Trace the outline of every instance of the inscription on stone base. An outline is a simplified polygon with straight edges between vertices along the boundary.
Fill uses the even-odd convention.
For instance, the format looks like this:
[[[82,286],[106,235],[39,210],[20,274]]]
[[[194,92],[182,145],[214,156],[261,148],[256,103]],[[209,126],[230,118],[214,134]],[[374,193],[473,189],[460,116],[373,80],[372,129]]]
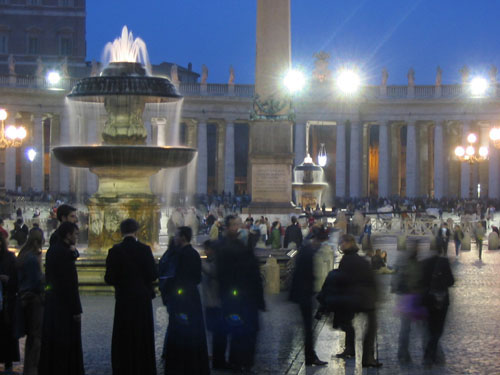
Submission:
[[[286,164],[254,164],[252,167],[252,202],[291,202],[291,167]]]

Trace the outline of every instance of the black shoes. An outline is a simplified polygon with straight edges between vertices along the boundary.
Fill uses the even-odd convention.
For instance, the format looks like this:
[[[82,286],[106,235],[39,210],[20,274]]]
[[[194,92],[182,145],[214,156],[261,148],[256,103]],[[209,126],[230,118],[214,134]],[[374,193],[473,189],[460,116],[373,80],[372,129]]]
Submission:
[[[362,367],[365,367],[378,368],[383,366],[383,364],[374,359],[375,360],[372,360],[365,362],[362,363]]]
[[[337,358],[346,359],[355,357],[355,355],[354,351],[344,350],[343,352],[336,354],[336,356]]]
[[[328,364],[329,363],[325,361],[321,361],[317,356],[315,357],[310,359],[306,359],[305,364],[306,362],[306,366],[323,366]]]

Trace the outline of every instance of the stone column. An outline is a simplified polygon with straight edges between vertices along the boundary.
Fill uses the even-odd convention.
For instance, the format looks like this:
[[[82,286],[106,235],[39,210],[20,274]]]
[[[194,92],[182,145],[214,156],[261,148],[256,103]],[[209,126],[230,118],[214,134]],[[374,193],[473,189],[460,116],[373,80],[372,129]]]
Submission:
[[[350,172],[349,179],[350,193],[350,197],[361,197],[361,138],[362,124],[358,123],[351,123],[350,153]]]
[[[224,176],[224,189],[225,193],[229,193],[234,194],[235,174],[235,152],[234,123],[227,123],[225,130],[225,139]]]
[[[477,181],[480,185],[480,193],[482,198],[489,196],[489,189],[491,186],[489,183],[489,171],[490,157],[488,160],[480,162],[478,166],[477,170],[479,174]],[[488,147],[488,150],[491,151],[490,142],[489,136],[490,124],[481,124],[480,128],[479,141],[477,144],[477,151],[482,146]]]
[[[37,153],[35,158],[31,164],[31,186],[34,191],[39,192],[44,191],[44,156],[43,133],[43,119],[42,114],[35,114],[33,121],[33,143],[34,149]]]
[[[306,152],[306,124],[294,124],[295,131],[294,150],[295,158],[294,156],[295,166],[300,165],[304,160]]]
[[[390,186],[390,142],[390,128],[388,122],[379,122],[379,159],[378,182],[378,193],[379,197],[388,197],[391,195]]]
[[[446,153],[444,145],[444,123],[436,120],[434,130],[434,199],[442,199],[445,195],[445,173]]]
[[[489,154],[488,177],[488,198],[493,199],[500,199],[500,150],[495,147],[494,146],[493,142],[489,141]],[[491,124],[494,126],[498,126],[498,124]]]
[[[390,126],[390,135],[391,139],[389,143],[391,148],[390,155],[390,165],[391,187],[391,195],[401,195],[401,132],[400,134],[401,128],[399,124],[396,125],[394,124]]]
[[[197,161],[197,183],[196,181],[197,188],[196,190],[197,194],[207,194],[208,174],[208,166],[207,143],[207,125],[204,119],[198,123],[197,140],[197,148],[198,152]]]
[[[460,177],[461,185],[461,198],[469,198],[470,180],[470,171],[471,165],[466,162],[461,162],[461,179]],[[467,136],[470,130],[470,125],[464,121],[462,124],[462,134],[461,138],[462,142],[462,146],[467,146]]]
[[[16,191],[16,148],[7,148],[5,151],[5,187],[7,191]]]
[[[225,153],[225,145],[226,141],[225,130],[225,124],[219,122],[217,123],[216,144],[216,190],[219,195],[224,189],[225,185],[225,173],[224,175],[225,163],[224,159]]]
[[[407,124],[407,135],[406,158],[406,197],[417,197],[419,194],[419,177],[418,148],[417,136],[418,134],[416,121],[413,121]]]
[[[335,169],[336,173],[335,178],[335,195],[338,197],[345,197],[347,192],[346,189],[346,138],[346,125],[343,123],[338,123],[336,127],[336,164]]]
[[[60,145],[65,145],[69,144],[70,138],[70,126],[71,126],[69,114],[68,114],[66,109],[60,113]],[[59,189],[60,193],[69,193],[70,189],[70,169],[62,164],[60,164]]]

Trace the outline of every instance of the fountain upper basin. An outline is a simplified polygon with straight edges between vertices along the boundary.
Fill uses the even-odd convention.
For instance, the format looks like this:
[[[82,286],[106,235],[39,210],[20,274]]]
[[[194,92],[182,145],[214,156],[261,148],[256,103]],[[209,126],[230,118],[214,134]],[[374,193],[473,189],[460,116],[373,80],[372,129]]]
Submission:
[[[141,168],[156,169],[180,167],[187,165],[194,157],[196,153],[196,149],[182,146],[169,146],[115,145],[90,145],[88,146],[59,146],[52,149],[55,156],[60,162],[70,167],[91,168],[128,168],[132,167]]]

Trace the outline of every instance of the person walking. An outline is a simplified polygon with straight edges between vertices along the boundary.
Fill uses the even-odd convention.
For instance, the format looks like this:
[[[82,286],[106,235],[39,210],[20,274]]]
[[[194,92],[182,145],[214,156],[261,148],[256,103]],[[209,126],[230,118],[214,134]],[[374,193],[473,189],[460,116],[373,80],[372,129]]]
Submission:
[[[319,250],[322,243],[328,239],[328,234],[322,226],[313,226],[311,236],[305,240],[297,255],[292,281],[289,300],[299,305],[302,318],[304,331],[305,357],[306,366],[320,366],[327,365],[327,362],[319,359],[314,349],[313,328],[313,303],[314,287],[316,274],[314,268],[314,256]]]
[[[18,282],[16,268],[16,259],[14,253],[9,251],[7,241],[4,236],[0,236],[0,278],[2,295],[3,307],[0,311],[0,363],[4,363],[4,370],[8,372],[12,371],[13,363],[20,361],[19,345],[18,340],[15,336],[15,320],[15,307]]]
[[[70,222],[63,222],[58,229],[57,243],[50,246],[46,254],[46,284],[45,307],[42,332],[42,340],[39,365],[39,375],[84,375],[84,368],[81,335],[81,318],[82,310],[78,287],[78,277],[75,264],[77,257],[77,251],[75,247],[79,233],[77,225]]]
[[[227,331],[231,337],[229,352],[229,363],[233,370],[239,372],[250,370],[254,363],[257,335],[259,328],[259,311],[265,311],[262,280],[258,261],[253,252],[238,239],[239,224],[236,216],[228,215],[225,219],[225,236],[215,244],[217,277],[223,317]]]
[[[32,229],[25,244],[21,249],[17,257],[18,292],[24,319],[24,330],[26,334],[24,365],[24,375],[37,375],[41,344],[43,316],[44,283],[41,265],[41,251],[44,241],[43,231],[39,229]]]
[[[456,257],[458,257],[461,249],[461,243],[464,237],[463,230],[462,232],[461,227],[458,223],[457,225],[455,225],[453,233],[454,243],[455,245]]]
[[[435,252],[431,256],[422,262],[422,279],[423,303],[428,312],[427,326],[428,332],[428,339],[425,346],[424,357],[424,365],[430,366],[444,362],[444,358],[438,358],[438,344],[443,332],[447,313],[450,302],[448,288],[454,285],[454,279],[449,262],[447,257]]]
[[[206,375],[210,373],[204,321],[203,317],[201,301],[197,285],[201,283],[201,263],[200,254],[191,246],[192,232],[190,227],[182,226],[177,229],[174,239],[175,245],[167,250],[168,255],[168,259],[163,262],[166,268],[175,268],[167,282],[162,283],[162,297],[166,304],[169,317],[164,350],[165,360],[165,375]],[[160,278],[164,273],[160,269]]]
[[[105,282],[115,288],[115,307],[111,351],[112,370],[114,375],[156,375],[154,324],[152,301],[154,294],[153,282],[157,279],[157,271],[151,248],[137,240],[137,233],[140,225],[133,219],[128,218],[120,223],[120,231],[123,238],[122,242],[112,247],[108,252],[106,264]]]
[[[478,251],[479,260],[483,259],[482,258],[482,252],[483,242],[485,234],[485,229],[481,221],[478,221],[475,226],[474,229],[474,234]]]
[[[450,230],[448,227],[447,223],[443,222],[438,230],[437,235],[437,245],[439,250],[442,254],[447,255],[448,245],[451,234]]]

